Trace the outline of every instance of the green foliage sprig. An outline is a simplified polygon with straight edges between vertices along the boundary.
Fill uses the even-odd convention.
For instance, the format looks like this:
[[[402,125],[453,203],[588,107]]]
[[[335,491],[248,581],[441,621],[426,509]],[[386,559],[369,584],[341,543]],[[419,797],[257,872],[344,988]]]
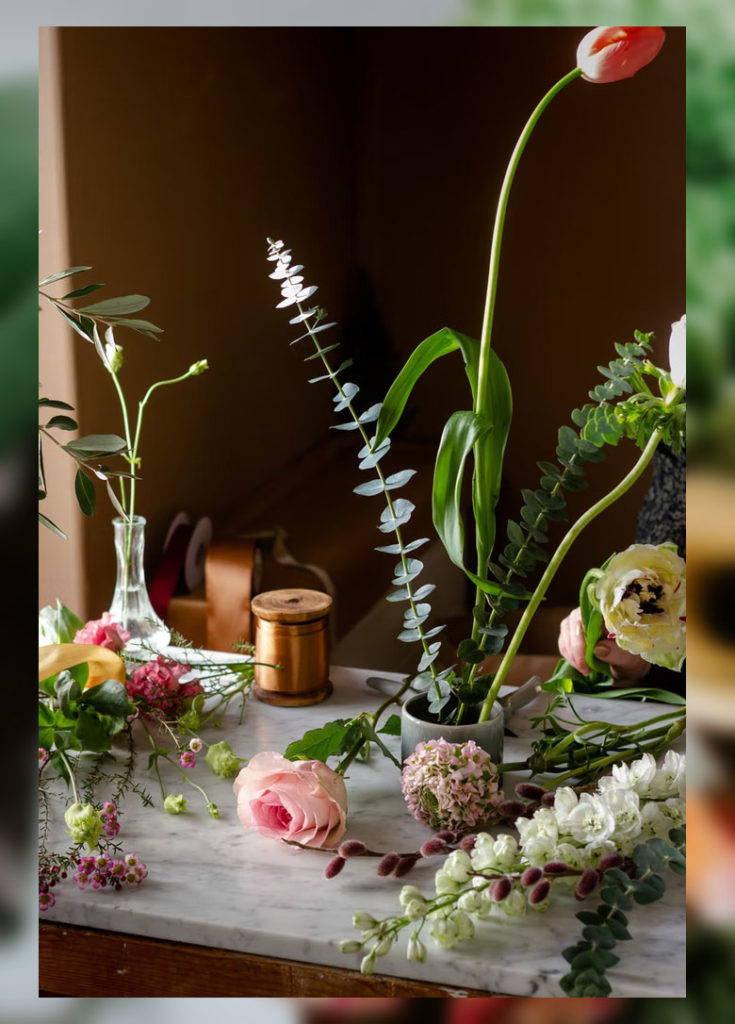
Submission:
[[[38,496],[41,501],[47,496],[43,454],[43,439],[48,440],[66,452],[76,463],[75,494],[81,511],[87,516],[92,515],[96,507],[95,478],[104,481],[108,496],[117,514],[132,524],[135,513],[136,483],[141,465],[140,442],[144,410],[154,391],[163,386],[179,382],[202,373],[209,367],[206,360],[198,360],[182,375],[152,384],[139,403],[134,429],[119,377],[124,358],[123,349],[116,341],[114,330],[124,327],[154,340],[164,331],[150,321],[131,316],[149,305],[150,300],[147,296],[135,294],[111,298],[80,307],[69,304],[106,286],[100,283],[92,283],[72,290],[60,297],[54,297],[42,289],[57,282],[93,268],[79,265],[56,273],[39,282],[39,293],[77,334],[92,345],[113,382],[121,409],[125,437],[114,434],[90,434],[62,443],[52,431],[74,431],[78,426],[76,420],[65,414],[74,408],[64,401],[43,397],[39,398],[39,414],[51,409],[64,410],[39,426],[38,473]],[[120,455],[127,465],[121,469],[114,469],[98,460]],[[41,523],[64,538],[64,531],[40,512]],[[111,483],[116,481],[118,486],[117,494]]]
[[[636,846],[626,870],[616,868],[605,871],[600,896],[602,902],[595,911],[582,911],[575,915],[584,925],[581,940],[561,952],[570,965],[570,971],[560,979],[560,986],[568,997],[603,997],[611,995],[611,987],[606,975],[607,970],[619,963],[619,957],[612,952],[619,942],[631,939],[625,912],[633,909],[634,903],[645,905],[658,901],[665,895],[666,885],[661,873],[667,868],[680,875],[686,874],[686,826],[672,829],[669,833],[669,842],[655,838]]]

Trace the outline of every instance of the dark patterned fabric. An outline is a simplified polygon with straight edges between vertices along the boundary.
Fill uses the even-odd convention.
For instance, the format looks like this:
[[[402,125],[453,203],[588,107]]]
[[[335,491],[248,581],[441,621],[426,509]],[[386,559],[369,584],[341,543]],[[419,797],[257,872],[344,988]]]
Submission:
[[[652,457],[653,474],[639,513],[637,528],[637,542],[642,543],[659,544],[673,540],[681,557],[686,557],[686,508],[685,495],[686,461],[685,454],[677,455],[668,447],[660,445]]]

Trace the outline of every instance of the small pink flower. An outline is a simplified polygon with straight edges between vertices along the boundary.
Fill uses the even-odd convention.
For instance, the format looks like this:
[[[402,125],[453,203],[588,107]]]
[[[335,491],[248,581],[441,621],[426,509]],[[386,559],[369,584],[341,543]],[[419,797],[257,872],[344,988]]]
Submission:
[[[182,753],[180,757],[180,763],[183,768],[188,768],[195,767],[196,763],[195,754],[188,750]]]
[[[246,767],[241,770],[234,782],[233,789],[237,799],[237,812],[243,826],[255,828],[263,835],[271,838],[293,840],[314,848],[336,845],[345,833],[347,806],[347,794],[343,779],[321,761],[292,762],[275,752],[263,752],[254,756]]]
[[[46,764],[49,759],[49,753],[45,748],[39,747],[38,750],[39,768],[41,768]]]
[[[665,38],[665,33],[661,27],[597,27],[584,36],[577,49],[577,65],[582,71],[584,80],[600,84],[605,84],[631,77],[639,70],[655,58],[662,46]]]
[[[129,696],[141,698],[152,708],[156,708],[168,717],[176,717],[180,710],[183,699],[204,691],[197,681],[180,685],[180,678],[190,670],[187,665],[171,661],[160,655],[157,658],[136,668],[132,673],[126,684]]]
[[[197,737],[195,737],[190,740],[189,745],[189,749],[194,753],[199,753],[203,748],[203,743],[201,739]]]
[[[118,652],[123,649],[125,645],[130,639],[130,634],[119,623],[115,622],[109,612],[104,612],[100,620],[89,620],[83,628],[77,631],[74,638],[74,643],[93,644]]]

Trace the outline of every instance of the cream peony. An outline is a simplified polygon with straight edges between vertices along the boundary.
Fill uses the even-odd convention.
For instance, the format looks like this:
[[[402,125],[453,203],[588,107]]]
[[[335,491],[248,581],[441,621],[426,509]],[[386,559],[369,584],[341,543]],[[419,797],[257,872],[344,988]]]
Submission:
[[[686,656],[685,607],[686,603],[685,562],[678,555],[673,544],[667,543],[660,545],[636,544],[613,556],[595,588],[595,593],[607,630],[621,649],[641,656],[645,661],[678,671]]]

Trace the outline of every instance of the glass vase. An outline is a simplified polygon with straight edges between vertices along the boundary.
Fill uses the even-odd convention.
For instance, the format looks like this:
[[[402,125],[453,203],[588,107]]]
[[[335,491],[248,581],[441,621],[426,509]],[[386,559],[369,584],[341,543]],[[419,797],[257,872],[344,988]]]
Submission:
[[[170,632],[152,606],[146,585],[143,563],[146,518],[134,515],[132,522],[117,516],[113,520],[114,539],[117,565],[115,588],[109,611],[115,621],[120,623],[130,635],[129,646],[143,646],[159,651],[170,644]]]

